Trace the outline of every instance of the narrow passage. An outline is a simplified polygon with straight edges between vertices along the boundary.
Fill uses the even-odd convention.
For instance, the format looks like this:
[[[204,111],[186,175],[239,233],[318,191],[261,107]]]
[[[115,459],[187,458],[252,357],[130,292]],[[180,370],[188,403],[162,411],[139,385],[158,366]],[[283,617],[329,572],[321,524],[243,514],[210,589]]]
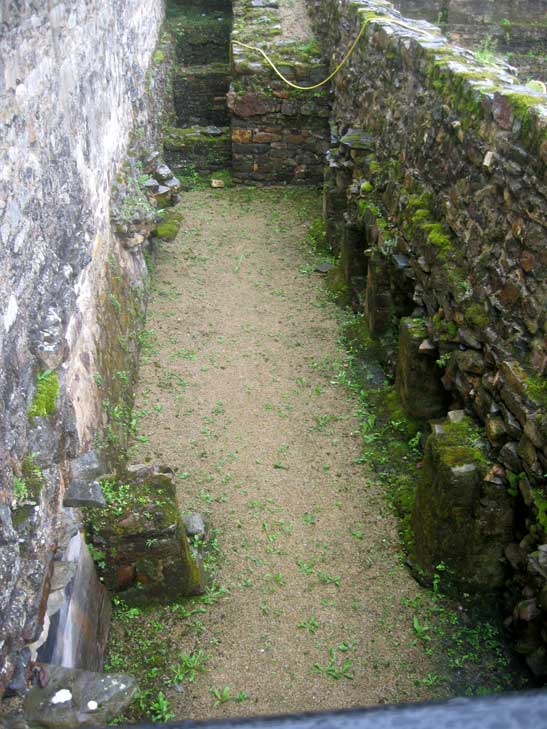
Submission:
[[[378,486],[367,479],[367,467],[352,462],[361,455],[355,401],[339,380],[345,357],[336,339],[340,310],[329,300],[320,278],[306,256],[306,234],[311,221],[321,213],[317,191],[289,189],[230,189],[185,194],[181,206],[185,220],[177,239],[161,246],[156,266],[147,329],[150,333],[142,367],[136,408],[145,411],[138,448],[132,459],[168,464],[177,470],[181,510],[204,513],[213,541],[221,547],[215,584],[226,591],[215,604],[184,620],[165,622],[162,630],[174,665],[178,655],[201,649],[208,657],[204,671],[175,689],[164,689],[177,718],[206,719],[215,716],[319,710],[429,698],[426,659],[412,627],[412,613],[400,605],[402,599],[413,600],[421,589],[403,568],[395,521]]]

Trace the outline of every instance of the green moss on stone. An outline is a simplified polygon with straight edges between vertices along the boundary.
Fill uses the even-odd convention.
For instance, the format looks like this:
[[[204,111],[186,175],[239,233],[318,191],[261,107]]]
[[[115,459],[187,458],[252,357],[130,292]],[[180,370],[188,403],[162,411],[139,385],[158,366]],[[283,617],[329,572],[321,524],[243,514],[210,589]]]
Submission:
[[[38,375],[37,382],[37,386],[33,402],[28,412],[29,418],[49,416],[55,412],[56,402],[59,391],[59,381],[57,373],[50,370],[46,370]]]
[[[465,308],[464,315],[465,320],[472,325],[480,329],[484,329],[488,325],[489,321],[488,316],[482,306],[477,303],[472,303]]]
[[[530,376],[525,380],[525,390],[528,397],[544,407],[547,407],[547,379],[538,375]]]
[[[165,240],[173,240],[177,235],[180,228],[183,217],[182,213],[176,209],[174,210],[169,210],[160,224],[156,228],[156,236]]]

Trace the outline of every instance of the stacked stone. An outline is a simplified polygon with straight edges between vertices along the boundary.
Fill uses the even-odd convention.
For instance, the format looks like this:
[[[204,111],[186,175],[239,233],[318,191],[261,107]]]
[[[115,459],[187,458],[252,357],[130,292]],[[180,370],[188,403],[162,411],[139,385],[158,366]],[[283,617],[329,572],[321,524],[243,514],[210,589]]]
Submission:
[[[292,89],[280,80],[257,53],[233,44],[232,48],[233,66],[233,78],[228,97],[228,104],[231,114],[233,172],[235,181],[245,184],[317,184],[322,180],[324,155],[328,147],[330,107],[328,89],[324,87],[311,92],[303,92]],[[302,44],[282,38],[276,2],[259,3],[255,0],[240,0],[234,3],[234,22],[232,38],[263,49],[274,61],[286,78],[299,85],[310,86],[324,78],[328,71],[310,42]]]
[[[229,115],[226,102],[226,96],[229,86],[229,40],[231,25],[229,3],[207,3],[205,8],[189,3],[172,7],[166,26],[175,48],[175,61],[173,71],[172,97],[175,113],[173,122],[164,128],[164,146],[166,160],[180,176],[190,176],[195,172],[208,173],[231,167],[231,143],[229,129]]]
[[[371,331],[378,335],[391,316],[412,318],[414,325],[403,319],[397,384],[408,413],[424,416],[426,400],[438,393],[440,376],[452,410],[464,409],[482,428],[488,464],[467,513],[497,545],[490,552],[490,561],[503,559],[504,569],[480,569],[481,548],[468,539],[459,546],[477,557],[475,587],[507,586],[517,646],[537,675],[546,675],[547,603],[546,573],[547,533],[547,379],[547,257],[545,251],[547,180],[547,97],[518,85],[506,67],[481,67],[469,51],[450,46],[432,25],[405,20],[387,3],[317,1],[314,21],[328,55],[337,61],[366,18],[370,24],[351,61],[334,80],[334,118],[338,120],[338,144],[330,150],[326,178],[327,229],[334,249],[340,251],[343,269],[357,305],[364,309]],[[426,571],[447,555],[431,529],[415,529]],[[452,565],[464,583],[472,559],[464,569],[458,555],[452,555]],[[472,463],[453,461],[456,475]],[[506,504],[509,499],[512,517],[508,528]],[[437,502],[437,517],[442,517],[442,501]]]

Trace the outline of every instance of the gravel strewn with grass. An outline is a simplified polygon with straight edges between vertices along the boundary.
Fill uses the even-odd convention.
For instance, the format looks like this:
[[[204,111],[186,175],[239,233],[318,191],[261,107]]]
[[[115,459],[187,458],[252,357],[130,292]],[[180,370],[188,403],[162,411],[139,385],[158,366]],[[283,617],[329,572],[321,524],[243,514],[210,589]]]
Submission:
[[[209,599],[129,616],[121,609],[111,649],[111,667],[128,660],[122,644],[151,640],[148,651],[132,655],[141,672],[145,668],[169,704],[165,713],[196,720],[222,715],[318,710],[425,698],[432,694],[427,684],[430,667],[419,644],[407,604],[423,592],[403,567],[396,525],[379,487],[368,478],[366,466],[354,462],[361,454],[357,413],[359,404],[342,384],[347,363],[337,335],[340,311],[327,297],[320,274],[314,273],[305,238],[311,222],[320,212],[320,200],[315,190],[227,190],[184,194],[184,223],[177,240],[162,246],[157,260],[137,407],[147,415],[140,420],[140,438],[133,460],[166,463],[177,469],[181,509],[205,513],[212,534],[209,567],[218,573]],[[191,681],[180,672],[202,650],[200,668]],[[163,653],[156,663],[146,667],[146,654]],[[144,703],[157,702],[157,694],[150,694]]]

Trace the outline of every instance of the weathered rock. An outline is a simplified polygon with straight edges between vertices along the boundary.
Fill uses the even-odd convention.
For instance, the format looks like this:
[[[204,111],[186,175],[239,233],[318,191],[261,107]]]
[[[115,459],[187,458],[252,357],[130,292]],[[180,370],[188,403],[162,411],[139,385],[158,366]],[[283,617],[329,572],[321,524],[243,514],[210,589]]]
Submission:
[[[365,296],[365,315],[368,327],[373,336],[379,336],[387,331],[391,324],[393,309],[391,291],[391,284],[388,271],[388,261],[381,255],[374,255],[369,261],[367,273],[367,282]],[[343,250],[345,236],[343,236],[342,245]]]
[[[156,167],[155,172],[155,176],[160,182],[165,183],[163,182],[170,179],[174,176],[172,170],[166,164],[161,164]]]
[[[420,353],[420,347],[427,333],[424,321],[420,319],[402,318],[400,325],[399,348],[396,378],[396,386],[403,406],[406,412],[413,417],[432,418],[440,416],[446,412],[447,398],[446,393],[440,381],[440,371],[432,357]]]
[[[138,688],[135,678],[126,674],[104,674],[78,670],[59,666],[41,665],[40,670],[40,684],[33,687],[29,692],[24,705],[24,718],[33,726],[55,729],[73,729],[80,726],[94,726],[105,724],[124,711],[136,695]]]
[[[334,268],[334,264],[326,262],[327,263],[322,263],[318,264],[314,267],[314,271],[320,273],[327,273]]]
[[[198,536],[202,537],[205,536],[206,530],[204,521],[202,516],[200,513],[194,512],[189,514],[183,514],[182,519],[189,537]]]
[[[87,483],[80,481],[75,482],[73,481],[65,493],[63,500],[63,505],[67,507],[103,507],[106,505],[100,484],[97,480]]]
[[[487,417],[485,429],[487,438],[494,447],[498,448],[502,447],[509,437],[503,419],[497,416]]]
[[[123,591],[126,602],[140,602],[153,600],[168,601],[203,592],[205,588],[202,574],[190,551],[186,530],[177,505],[175,484],[172,470],[164,467],[137,464],[127,468],[127,475],[123,482],[116,485],[111,498],[114,509],[94,510],[91,520],[92,538],[96,547],[105,553],[104,580],[110,590]],[[117,488],[120,495],[118,500],[116,494]]]
[[[34,656],[42,662],[66,667],[97,671],[102,669],[112,610],[109,596],[97,575],[95,565],[81,533],[77,532],[71,539],[61,561],[54,561],[41,635],[31,647]]]
[[[541,614],[535,599],[527,599],[519,602],[515,608],[514,613],[515,618],[528,622],[533,620]]]
[[[478,440],[478,431],[467,418],[462,421],[437,424],[434,432],[427,440],[421,480],[418,485],[412,519],[416,545],[416,558],[421,568],[432,575],[438,562],[445,562],[451,576],[470,589],[481,590],[494,588],[502,584],[504,577],[503,554],[504,546],[510,538],[512,527],[512,514],[511,503],[504,486],[484,480],[487,463],[484,448]]]
[[[521,472],[522,468],[522,462],[518,453],[518,444],[513,442],[505,444],[501,449],[498,455],[498,460],[511,471],[517,474]]]

